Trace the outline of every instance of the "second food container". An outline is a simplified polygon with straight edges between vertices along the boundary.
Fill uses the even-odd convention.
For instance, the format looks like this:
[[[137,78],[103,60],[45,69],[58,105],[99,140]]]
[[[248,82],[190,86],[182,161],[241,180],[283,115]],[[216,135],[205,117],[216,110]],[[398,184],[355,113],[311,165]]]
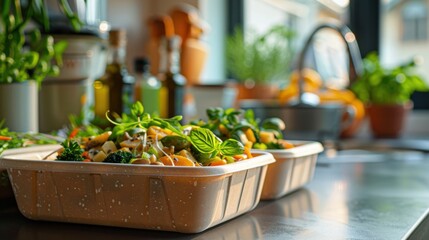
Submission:
[[[267,171],[261,196],[261,200],[270,200],[279,198],[303,186],[307,183],[312,180],[313,177],[317,159],[319,153],[323,152],[323,146],[319,142],[307,141],[289,141],[296,146],[289,149],[269,150],[265,150],[273,155],[276,160],[276,162],[269,165]]]

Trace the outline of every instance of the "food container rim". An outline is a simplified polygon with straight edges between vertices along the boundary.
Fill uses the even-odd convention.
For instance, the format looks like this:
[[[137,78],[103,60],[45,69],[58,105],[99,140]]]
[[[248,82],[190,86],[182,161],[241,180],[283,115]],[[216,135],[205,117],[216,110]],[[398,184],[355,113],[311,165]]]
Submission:
[[[59,172],[87,173],[98,174],[116,174],[139,175],[170,176],[184,176],[199,177],[218,176],[230,174],[240,171],[267,165],[276,161],[272,154],[264,151],[251,150],[254,158],[220,166],[200,167],[170,166],[146,165],[126,164],[104,163],[80,162],[57,161],[49,160],[40,160],[45,156],[56,149],[60,148],[60,145],[44,145],[38,146],[14,149],[4,151],[0,158],[0,168],[13,169],[21,169],[38,171]]]
[[[287,140],[291,143],[295,145],[295,147],[287,149],[267,149],[263,151],[265,151],[272,154],[276,157],[291,158],[296,158],[311,155],[320,153],[324,151],[324,147],[323,146],[320,142],[314,141],[289,140]]]

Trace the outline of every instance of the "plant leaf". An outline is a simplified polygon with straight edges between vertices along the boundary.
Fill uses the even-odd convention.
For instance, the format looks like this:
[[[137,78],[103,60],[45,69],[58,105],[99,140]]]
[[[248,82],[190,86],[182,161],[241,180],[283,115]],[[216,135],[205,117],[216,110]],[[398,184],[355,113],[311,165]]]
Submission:
[[[222,142],[220,146],[220,153],[226,156],[232,156],[240,154],[242,154],[244,150],[244,147],[242,143],[234,139],[227,139],[226,141]]]
[[[208,129],[202,128],[195,128],[197,129],[193,129],[190,133],[190,138],[192,143],[197,150],[203,153],[210,153],[214,151],[218,148],[220,144],[220,140]]]

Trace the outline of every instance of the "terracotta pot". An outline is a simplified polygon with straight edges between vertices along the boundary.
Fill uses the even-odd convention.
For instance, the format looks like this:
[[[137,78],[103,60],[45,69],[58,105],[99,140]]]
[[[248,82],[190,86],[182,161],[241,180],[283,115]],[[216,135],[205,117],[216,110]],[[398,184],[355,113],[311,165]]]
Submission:
[[[380,104],[371,104],[367,106],[367,110],[369,119],[370,127],[372,131],[373,136],[377,138],[395,138],[400,137],[402,133],[405,126],[406,119],[409,112],[413,107],[413,103],[411,101],[404,104],[392,104],[388,105]]]
[[[247,99],[272,99],[277,97],[279,93],[279,88],[277,85],[273,84],[264,84],[246,83],[247,82],[243,83],[237,84],[238,93],[237,98],[238,100]]]

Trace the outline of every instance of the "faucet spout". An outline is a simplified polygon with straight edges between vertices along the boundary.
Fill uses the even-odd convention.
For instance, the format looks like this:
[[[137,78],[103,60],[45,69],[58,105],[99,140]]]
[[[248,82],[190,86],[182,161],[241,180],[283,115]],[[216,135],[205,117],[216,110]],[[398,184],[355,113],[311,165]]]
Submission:
[[[349,80],[351,84],[357,77],[361,75],[363,68],[362,58],[360,52],[355,36],[351,30],[345,25],[340,25],[332,23],[324,23],[317,26],[312,32],[305,43],[303,48],[299,55],[297,69],[299,77],[299,101],[303,104],[304,84],[303,75],[304,61],[306,54],[310,47],[316,33],[323,29],[331,29],[339,33],[344,41],[345,41],[349,58]]]

